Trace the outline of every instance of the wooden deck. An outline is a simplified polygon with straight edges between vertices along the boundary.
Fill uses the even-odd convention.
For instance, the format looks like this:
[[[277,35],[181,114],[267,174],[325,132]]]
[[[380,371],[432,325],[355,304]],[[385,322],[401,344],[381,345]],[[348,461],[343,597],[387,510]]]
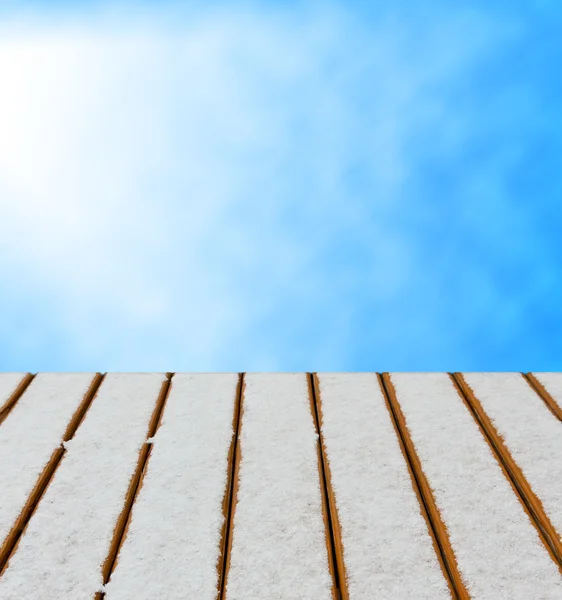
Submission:
[[[201,374],[20,374],[0,374],[0,600],[182,600],[344,600],[401,599],[562,600],[562,373],[479,373]]]

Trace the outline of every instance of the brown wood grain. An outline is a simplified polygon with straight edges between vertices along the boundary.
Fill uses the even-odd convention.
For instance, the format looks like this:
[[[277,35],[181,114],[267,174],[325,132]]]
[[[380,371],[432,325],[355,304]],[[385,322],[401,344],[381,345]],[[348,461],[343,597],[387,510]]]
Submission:
[[[232,473],[232,487],[228,525],[227,532],[225,561],[221,579],[220,600],[227,600],[227,590],[232,548],[234,530],[235,526],[235,515],[238,498],[239,478],[239,472],[241,460],[241,447],[240,438],[243,425],[244,404],[245,382],[246,381],[242,380],[239,407],[239,411],[237,441],[234,453],[234,463]]]
[[[238,444],[242,400],[244,385],[244,373],[240,373],[235,397],[234,401],[235,405],[233,413],[233,436],[229,450],[227,472],[228,474],[226,487],[222,506],[224,521],[221,533],[220,550],[219,558],[217,564],[218,580],[217,599],[223,600],[225,592],[225,582],[229,549],[229,542],[231,538],[231,527],[233,523],[233,504],[236,500],[234,492],[234,482],[236,474],[235,469],[235,460]]]
[[[402,450],[409,468],[413,486],[419,501],[421,510],[428,526],[428,530],[432,538],[437,556],[453,597],[462,600],[469,600],[470,596],[462,579],[459,571],[456,557],[450,541],[449,535],[437,505],[431,488],[423,470],[420,460],[412,440],[389,373],[378,375],[381,388],[385,397],[388,402],[387,406],[393,419]]]
[[[311,413],[316,432],[319,437],[317,445],[317,461],[322,503],[322,510],[325,529],[325,540],[328,558],[328,565],[332,580],[332,600],[338,600],[340,593],[344,600],[348,598],[347,589],[342,593],[340,581],[340,573],[346,573],[336,566],[334,557],[339,551],[342,555],[341,562],[344,565],[339,524],[337,513],[333,513],[333,509],[329,504],[331,481],[326,470],[330,468],[325,459],[325,451],[321,427],[321,403],[318,378],[316,374],[310,374],[307,381]],[[334,521],[338,522],[337,528],[340,544],[335,540]]]
[[[342,541],[341,530],[332,482],[330,468],[322,433],[323,418],[321,393],[318,375],[315,372],[312,376],[311,395],[312,409],[316,414],[316,427],[319,438],[319,465],[324,471],[320,473],[323,490],[325,510],[326,514],[325,521],[327,534],[331,531],[331,537],[329,553],[330,566],[334,583],[333,592],[334,598],[338,599],[338,594],[344,600],[349,600],[349,596],[344,551],[344,546]],[[332,556],[335,555],[335,562]]]
[[[520,468],[515,461],[499,433],[487,415],[479,401],[461,373],[455,373],[450,376],[460,396],[474,418],[500,466],[531,522],[535,527],[544,546],[562,574],[562,544],[558,533],[552,524],[545,511],[539,498],[535,494]]]
[[[0,408],[0,424],[5,420],[17,402],[23,394],[30,384],[35,377],[35,374],[27,373],[22,379],[16,388],[10,396],[4,403]]]
[[[521,373],[523,377],[534,391],[536,392],[546,405],[551,412],[562,422],[562,407],[560,407],[556,401],[550,394],[539,380],[531,373]]]

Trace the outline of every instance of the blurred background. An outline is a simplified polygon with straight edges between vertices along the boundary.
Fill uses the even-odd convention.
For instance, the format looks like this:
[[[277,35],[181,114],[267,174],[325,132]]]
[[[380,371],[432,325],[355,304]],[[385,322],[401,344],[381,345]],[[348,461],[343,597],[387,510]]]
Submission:
[[[0,370],[164,370],[168,371],[307,370],[562,370],[562,6],[556,1],[338,1],[139,3],[14,0],[0,4]]]

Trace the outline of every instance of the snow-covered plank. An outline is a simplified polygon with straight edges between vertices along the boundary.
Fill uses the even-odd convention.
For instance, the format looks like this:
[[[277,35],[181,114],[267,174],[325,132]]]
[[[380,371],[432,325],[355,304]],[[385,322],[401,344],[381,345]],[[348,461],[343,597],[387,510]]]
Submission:
[[[519,468],[524,478],[521,482],[524,492],[530,487],[528,500],[533,505],[538,503],[534,512],[557,546],[558,553],[562,556],[562,547],[560,534],[562,530],[562,424],[545,406],[542,400],[519,373],[465,373],[462,377],[471,390],[476,400],[481,406],[495,431],[500,437],[500,444],[506,448],[509,455],[505,457],[509,462],[514,461],[514,476],[519,477]]]
[[[242,409],[238,476],[235,480],[234,526],[226,585],[226,600],[260,600],[278,598],[286,600],[332,600],[332,581],[329,568],[318,461],[318,438],[311,410],[307,376],[303,374],[248,374],[245,381]]]
[[[26,373],[13,372],[11,373],[0,373],[0,410],[4,404],[10,397],[17,388],[22,381],[26,375]]]
[[[33,494],[39,493],[37,485],[54,454],[59,451],[69,425],[80,408],[94,378],[94,374],[62,374],[42,373],[36,376],[0,428],[0,566],[4,563],[18,534],[21,530],[29,508],[34,502]]]
[[[20,540],[19,545],[0,581],[0,600],[20,600],[27,597],[36,600],[64,600],[91,599],[103,585],[102,568],[112,542],[114,530],[123,508],[130,480],[135,470],[140,452],[146,440],[150,422],[166,377],[161,374],[111,374],[107,375],[75,436],[67,445],[67,451],[46,491]]]
[[[24,373],[0,373],[0,423],[1,423],[12,406],[15,398],[19,395],[19,391],[25,384],[25,383],[31,376]]]
[[[106,600],[126,598],[144,599],[165,598],[169,600],[191,598],[202,600],[216,600],[218,592],[221,540],[225,518],[223,511],[228,480],[229,458],[233,442],[238,374],[175,374],[160,426],[153,439],[151,454],[133,509],[130,523],[111,578],[106,587]]]
[[[448,532],[462,579],[473,600],[508,598],[512,600],[536,600],[546,598],[562,598],[562,579],[556,566],[550,557],[474,419],[447,374],[392,374],[391,379],[412,440],[434,495],[436,503]]]
[[[318,374],[321,428],[340,527],[349,600],[369,600],[375,597],[399,599],[439,600],[452,597],[413,487],[411,477],[386,403],[375,373],[355,374]]]
[[[527,374],[528,378],[543,398],[553,413],[562,421],[562,373],[558,372],[536,372]]]

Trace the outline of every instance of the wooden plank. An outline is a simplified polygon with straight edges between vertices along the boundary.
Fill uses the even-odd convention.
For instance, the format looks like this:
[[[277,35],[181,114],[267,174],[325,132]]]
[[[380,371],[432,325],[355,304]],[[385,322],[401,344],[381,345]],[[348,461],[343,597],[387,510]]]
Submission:
[[[232,448],[237,390],[239,379],[237,374],[175,374],[161,424],[153,439],[151,453],[133,509],[130,522],[110,580],[105,586],[106,600],[121,598],[178,600],[188,598],[203,600],[216,600],[219,590],[220,573],[216,567],[222,563],[221,546],[222,531],[225,522],[224,503],[228,486],[229,454]]]
[[[243,397],[245,386],[245,373],[239,373],[240,378],[238,385],[235,412],[233,422],[233,427],[234,435],[229,453],[228,476],[228,486],[223,505],[223,513],[225,517],[223,529],[221,536],[221,548],[222,564],[219,564],[220,586],[218,600],[225,600],[226,575],[229,567],[229,555],[231,547],[233,525],[234,507],[237,496],[237,486],[239,455],[239,437]]]
[[[322,513],[322,500],[317,451],[318,438],[310,408],[306,376],[302,374],[246,374],[242,408],[238,478],[232,542],[226,582],[226,600],[263,600],[267,598],[332,600],[332,581],[329,570],[325,528]]]
[[[494,598],[508,598],[512,600],[530,600],[562,597],[562,582],[560,575],[513,490],[507,476],[493,454],[471,413],[446,373],[420,374],[392,374],[391,378],[409,432],[427,478],[456,556],[460,575],[470,595],[474,600]]]
[[[112,543],[114,529],[118,524],[138,458],[145,442],[160,390],[168,382],[163,374],[108,374],[74,438],[66,444],[67,452],[21,538],[19,546],[0,580],[0,599],[5,600],[20,600],[27,597],[36,600],[72,600],[93,598],[95,593],[102,588],[103,580],[102,566]]]
[[[396,392],[389,373],[385,373],[380,376],[381,388],[385,393],[388,401],[389,412],[392,413],[398,437],[401,442],[403,452],[408,463],[413,480],[414,488],[418,496],[423,515],[426,519],[428,527],[434,541],[434,546],[444,573],[451,586],[453,596],[461,600],[466,600],[470,597],[459,571],[456,556],[452,546],[448,531],[444,523],[433,493],[405,420],[404,414],[396,396]]]
[[[112,540],[105,560],[102,566],[103,585],[101,590],[96,593],[95,600],[100,600],[105,594],[105,585],[109,580],[117,559],[117,555],[125,536],[129,524],[133,506],[139,489],[142,485],[142,481],[152,448],[152,440],[160,424],[163,411],[171,385],[171,379],[174,373],[166,373],[166,380],[162,385],[149,423],[146,442],[139,453],[135,470],[130,480],[128,489],[125,496],[125,501],[113,532]]]
[[[462,375],[458,374],[457,378],[480,422],[516,487],[558,566],[562,565],[562,544],[560,536],[562,529],[562,426],[556,417],[545,408],[542,400],[518,373],[468,373]]]
[[[319,392],[317,399],[321,407],[321,429],[341,531],[341,540],[347,578],[347,593],[350,600],[369,600],[375,597],[401,599],[437,600],[453,597],[433,546],[433,542],[422,514],[404,455],[376,375],[372,373],[341,374],[318,374]]]
[[[317,451],[318,455],[319,476],[321,484],[322,500],[322,511],[326,535],[326,546],[328,554],[328,564],[332,579],[332,592],[333,600],[349,600],[346,571],[343,556],[343,546],[341,540],[341,531],[335,499],[331,481],[331,474],[328,461],[325,452],[321,427],[322,419],[322,409],[318,378],[316,374],[309,374],[309,393],[312,413],[315,420],[315,426],[318,437]]]
[[[0,424],[5,420],[8,414],[33,379],[33,375],[22,373],[0,373]]]
[[[537,392],[554,415],[562,422],[562,373],[544,373],[527,373],[523,375],[536,392]]]
[[[62,453],[61,443],[68,438],[66,434],[70,423],[82,413],[81,408],[84,400],[88,398],[95,374],[52,374],[42,373],[35,378],[0,428],[0,537],[0,571],[3,569],[35,505],[44,485],[51,476],[54,467]]]

